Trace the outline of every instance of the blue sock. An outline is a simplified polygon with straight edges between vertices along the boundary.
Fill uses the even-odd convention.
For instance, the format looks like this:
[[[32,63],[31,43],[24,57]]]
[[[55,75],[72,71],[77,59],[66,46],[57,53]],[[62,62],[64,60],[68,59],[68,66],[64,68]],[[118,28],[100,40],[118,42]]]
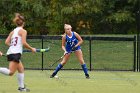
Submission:
[[[56,75],[58,71],[63,67],[62,64],[58,64],[58,65],[55,70],[54,72]]]
[[[86,64],[83,64],[81,65],[83,70],[86,76],[88,74],[88,70],[86,66]]]

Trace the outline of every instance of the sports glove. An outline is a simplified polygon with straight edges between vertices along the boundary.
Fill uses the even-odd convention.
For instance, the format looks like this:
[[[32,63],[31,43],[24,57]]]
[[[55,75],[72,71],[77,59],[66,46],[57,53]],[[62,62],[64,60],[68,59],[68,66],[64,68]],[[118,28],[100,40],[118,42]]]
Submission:
[[[77,47],[75,46],[73,46],[72,49],[72,51],[75,51]]]

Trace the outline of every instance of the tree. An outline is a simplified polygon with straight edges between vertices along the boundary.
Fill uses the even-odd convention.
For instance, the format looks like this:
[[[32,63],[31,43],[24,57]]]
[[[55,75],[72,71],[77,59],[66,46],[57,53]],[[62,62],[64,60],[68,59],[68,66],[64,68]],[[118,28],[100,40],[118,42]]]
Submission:
[[[134,7],[137,1],[138,0],[1,0],[0,7],[0,19],[1,17],[0,23],[1,27],[0,28],[0,33],[2,34],[6,34],[10,31],[15,27],[12,23],[12,19],[14,15],[15,11],[21,13],[25,16],[26,20],[26,30],[27,28],[29,34],[60,34],[64,33],[63,29],[64,23],[68,23],[72,25],[74,31],[76,31],[81,34],[116,34],[122,34],[135,33],[136,28],[135,25],[135,20]]]

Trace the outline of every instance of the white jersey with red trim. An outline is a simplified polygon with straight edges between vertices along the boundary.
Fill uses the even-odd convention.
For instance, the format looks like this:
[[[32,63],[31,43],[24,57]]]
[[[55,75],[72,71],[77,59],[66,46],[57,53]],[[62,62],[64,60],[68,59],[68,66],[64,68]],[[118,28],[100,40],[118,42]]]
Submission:
[[[23,47],[21,36],[20,37],[18,33],[22,28],[23,27],[18,27],[13,30],[13,35],[11,37],[11,41],[10,46],[7,52],[7,55],[12,54],[21,53],[22,55]]]

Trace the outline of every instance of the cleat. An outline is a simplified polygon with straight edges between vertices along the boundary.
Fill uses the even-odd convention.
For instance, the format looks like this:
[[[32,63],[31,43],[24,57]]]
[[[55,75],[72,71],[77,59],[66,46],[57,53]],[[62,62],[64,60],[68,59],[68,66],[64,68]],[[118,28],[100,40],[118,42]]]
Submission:
[[[24,88],[19,87],[18,90],[21,92],[30,92],[30,89]]]
[[[51,78],[55,78],[53,77],[57,74],[53,73],[50,77]]]
[[[89,75],[90,74],[85,74],[85,76],[88,80],[90,78]]]

